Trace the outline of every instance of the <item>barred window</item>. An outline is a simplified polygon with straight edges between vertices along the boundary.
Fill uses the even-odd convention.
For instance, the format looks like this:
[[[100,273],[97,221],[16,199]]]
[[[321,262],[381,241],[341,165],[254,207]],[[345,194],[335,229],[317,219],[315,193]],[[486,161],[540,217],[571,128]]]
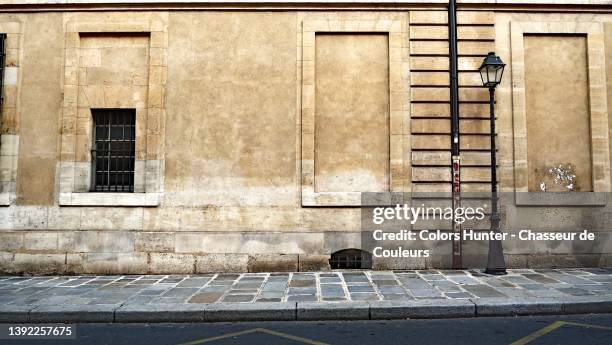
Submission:
[[[92,158],[92,191],[99,192],[134,192],[135,140],[135,109],[97,109],[92,111],[94,123]]]

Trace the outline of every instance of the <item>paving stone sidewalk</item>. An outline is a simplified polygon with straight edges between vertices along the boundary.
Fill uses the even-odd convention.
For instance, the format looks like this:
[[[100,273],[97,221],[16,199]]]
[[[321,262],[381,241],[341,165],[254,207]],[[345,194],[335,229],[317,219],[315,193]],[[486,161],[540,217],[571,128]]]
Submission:
[[[482,313],[484,306],[511,305],[517,314],[530,305],[534,313],[568,313],[568,301],[582,301],[584,307],[577,312],[607,312],[607,304],[612,308],[612,268],[584,268],[583,269],[509,270],[507,276],[490,276],[477,271],[451,270],[307,272],[291,273],[266,273],[178,275],[90,276],[55,276],[33,277],[0,276],[0,322],[9,322],[13,316],[25,321],[36,321],[36,315],[55,313],[54,321],[100,321],[95,317],[105,314],[103,320],[117,321],[117,315],[124,311],[156,311],[148,317],[153,321],[165,312],[167,320],[175,311],[177,321],[200,320],[202,310],[230,308],[236,314],[227,320],[249,319],[248,313],[239,311],[272,311],[268,319],[292,318],[291,314],[300,313],[300,308],[336,310],[337,317],[327,312],[328,318],[345,318],[350,315],[342,315],[347,310],[353,310],[355,315],[367,308],[367,313],[358,318],[372,318],[373,307],[390,309],[413,306],[439,306],[439,314],[426,314],[431,317],[444,317],[450,306],[472,308],[476,314],[480,304]]]

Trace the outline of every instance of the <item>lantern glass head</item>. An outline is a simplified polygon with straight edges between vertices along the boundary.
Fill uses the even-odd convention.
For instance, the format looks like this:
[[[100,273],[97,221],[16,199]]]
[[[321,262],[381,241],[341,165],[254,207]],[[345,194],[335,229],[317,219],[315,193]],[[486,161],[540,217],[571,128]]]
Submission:
[[[484,86],[490,88],[495,88],[501,81],[505,65],[501,59],[494,52],[490,52],[485,58],[482,63],[479,69],[483,85]]]

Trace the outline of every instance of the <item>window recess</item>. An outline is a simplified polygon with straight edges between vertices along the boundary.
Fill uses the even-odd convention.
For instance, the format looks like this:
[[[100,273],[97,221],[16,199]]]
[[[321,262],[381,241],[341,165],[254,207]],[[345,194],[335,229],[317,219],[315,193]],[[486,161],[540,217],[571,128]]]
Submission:
[[[94,123],[93,142],[91,153],[92,157],[92,192],[134,192],[135,139],[135,109],[98,109],[92,111]]]

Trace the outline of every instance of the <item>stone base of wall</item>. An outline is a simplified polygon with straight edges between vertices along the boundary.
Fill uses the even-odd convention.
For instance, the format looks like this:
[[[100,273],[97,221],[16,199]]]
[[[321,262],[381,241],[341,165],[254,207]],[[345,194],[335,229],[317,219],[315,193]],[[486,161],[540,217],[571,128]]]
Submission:
[[[202,254],[148,253],[69,253],[59,254],[37,253],[18,253],[0,252],[0,274],[34,274],[38,275],[69,274],[193,274],[231,272],[281,272],[330,271],[329,255],[293,254],[224,254],[220,253]],[[505,255],[507,268],[529,268],[534,269],[549,268],[596,267],[612,267],[612,254],[550,255]],[[451,268],[448,261],[434,263],[429,260],[378,260],[374,259],[373,270],[399,270],[435,268],[446,269]],[[465,268],[483,269],[486,263],[479,255],[478,265],[471,265],[469,256],[464,258]]]
[[[72,254],[16,253],[0,252],[0,274],[32,274],[41,275],[64,274],[190,274],[232,272],[286,272],[309,271],[330,271],[329,256],[321,255],[297,254],[220,254],[216,253],[206,254],[146,253],[88,253]]]
[[[192,274],[222,272],[270,272],[325,271],[330,270],[329,260],[333,252],[348,248],[360,248],[360,232],[339,231],[286,233],[276,231],[243,233],[239,232],[195,232],[89,231],[71,231],[29,230],[0,232],[0,272],[15,274],[27,273],[32,274]],[[507,268],[555,268],[612,266],[611,239],[608,233],[599,233],[597,247],[568,245],[555,248],[545,246],[521,248],[518,242],[504,242]],[[426,246],[432,250],[431,256],[426,258],[389,259],[373,258],[373,270],[402,270],[435,268],[448,269],[452,267],[451,245],[449,241],[428,243],[418,242],[411,245],[415,248]],[[482,269],[486,267],[488,246],[486,241],[463,242],[463,268]]]

